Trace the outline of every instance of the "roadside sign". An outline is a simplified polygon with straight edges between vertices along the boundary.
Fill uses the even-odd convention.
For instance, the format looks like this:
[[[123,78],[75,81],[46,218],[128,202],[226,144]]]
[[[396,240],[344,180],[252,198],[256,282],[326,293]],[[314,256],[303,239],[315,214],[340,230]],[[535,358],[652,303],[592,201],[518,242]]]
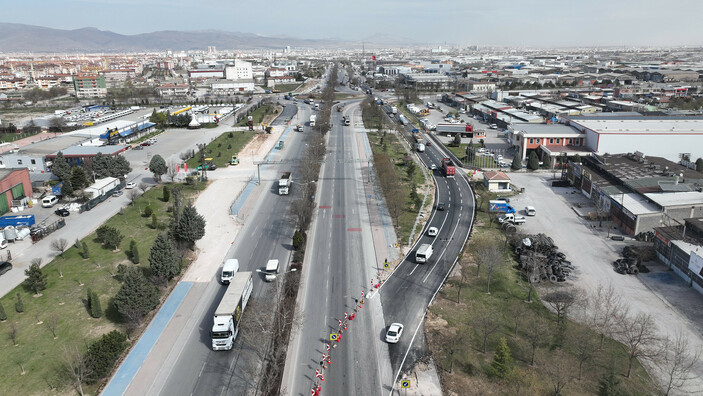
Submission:
[[[402,380],[401,383],[401,388],[409,388],[410,386],[410,381],[408,380]]]
[[[384,268],[387,269],[389,268],[389,263],[387,262],[384,263]]]
[[[331,333],[330,336],[330,340],[332,341],[336,341],[338,337],[338,334],[336,333]]]

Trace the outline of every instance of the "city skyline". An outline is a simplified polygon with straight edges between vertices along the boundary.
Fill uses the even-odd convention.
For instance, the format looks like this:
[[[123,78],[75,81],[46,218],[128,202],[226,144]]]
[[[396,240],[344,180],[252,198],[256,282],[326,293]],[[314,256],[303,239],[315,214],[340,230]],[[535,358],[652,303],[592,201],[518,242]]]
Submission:
[[[447,0],[440,0],[430,3],[415,0],[375,2],[364,0],[357,1],[352,8],[325,1],[314,0],[303,6],[292,6],[287,2],[273,0],[263,13],[257,3],[236,4],[219,0],[212,0],[206,8],[183,0],[70,0],[59,3],[46,0],[40,0],[30,3],[13,3],[5,5],[6,15],[13,15],[7,22],[71,30],[91,27],[125,35],[130,35],[168,30],[187,31],[216,30],[256,34],[262,36],[307,39],[331,39],[345,41],[362,41],[371,37],[384,37],[391,43],[400,41],[419,44],[484,45],[517,47],[674,46],[695,46],[703,44],[696,19],[703,11],[703,3],[692,0],[680,0],[676,2],[678,13],[662,20],[661,5],[651,0],[626,0],[618,2],[617,7],[605,0],[591,1],[586,8],[564,7],[562,2],[554,0],[539,0],[528,3],[509,1],[499,8],[483,3],[457,5]],[[76,18],[76,15],[89,15],[95,18]]]

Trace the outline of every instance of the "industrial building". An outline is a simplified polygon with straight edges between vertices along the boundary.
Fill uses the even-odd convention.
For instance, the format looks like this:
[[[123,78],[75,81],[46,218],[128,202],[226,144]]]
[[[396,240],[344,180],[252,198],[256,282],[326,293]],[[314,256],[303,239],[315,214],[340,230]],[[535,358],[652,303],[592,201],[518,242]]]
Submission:
[[[0,169],[0,215],[4,214],[10,211],[11,207],[18,206],[26,206],[28,200],[32,195],[32,187],[28,169]]]

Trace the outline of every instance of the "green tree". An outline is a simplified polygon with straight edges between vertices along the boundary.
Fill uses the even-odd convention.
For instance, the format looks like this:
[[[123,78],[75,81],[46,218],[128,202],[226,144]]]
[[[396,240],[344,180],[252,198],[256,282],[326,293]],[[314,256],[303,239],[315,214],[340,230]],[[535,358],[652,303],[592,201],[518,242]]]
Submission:
[[[123,177],[128,174],[132,171],[129,161],[122,155],[118,155],[110,157],[109,166],[109,175],[116,178]]]
[[[598,383],[598,387],[597,396],[625,396],[626,394],[620,387],[620,381],[614,371],[615,370],[609,370],[606,374],[601,377]]]
[[[137,267],[127,267],[122,276],[123,283],[116,295],[114,299],[114,306],[126,321],[130,329],[134,329],[141,321],[144,316],[158,306],[159,302],[159,290],[152,284],[148,282],[141,269]]]
[[[703,172],[703,158],[698,158],[695,162],[696,167],[696,171]]]
[[[175,229],[175,235],[177,240],[189,244],[191,248],[195,242],[203,237],[205,232],[205,226],[206,222],[203,216],[199,214],[195,208],[191,205],[187,205],[182,211]]]
[[[572,157],[572,161],[577,164],[579,164],[581,163],[581,159],[580,155],[576,154]]]
[[[475,157],[475,149],[472,138],[466,148],[465,153],[467,161],[467,162],[471,162],[474,161]]]
[[[29,268],[25,270],[25,274],[27,277],[24,282],[27,288],[33,291],[35,295],[39,295],[42,290],[46,289],[48,283],[47,279],[49,275],[43,274],[42,270],[38,263],[32,263]]]
[[[457,135],[456,133],[453,140],[450,145],[450,146],[455,147],[459,147],[461,143],[461,136],[458,132]]]
[[[305,242],[305,238],[303,234],[298,230],[297,229],[294,233],[292,240],[293,248],[295,250],[299,250],[304,246]]]
[[[130,256],[131,260],[134,264],[138,264],[140,263],[140,259],[138,247],[136,244],[136,241],[131,241],[135,243],[130,248]]]
[[[156,213],[152,213],[151,217],[152,223],[151,225],[153,229],[157,229],[158,225],[158,221]]]
[[[85,171],[82,167],[73,167],[71,170],[71,176],[70,180],[73,188],[76,189],[82,189],[90,185],[88,178]]]
[[[53,174],[61,180],[66,180],[70,177],[71,173],[71,169],[66,160],[62,152],[60,150],[54,159],[51,170]]]
[[[146,206],[144,209],[144,216],[147,217],[151,217],[151,216],[153,213],[153,208],[152,210],[151,206]]]
[[[88,259],[90,256],[90,255],[87,243],[86,242],[82,242],[82,255],[84,259]]]
[[[17,300],[15,304],[15,306],[16,312],[21,313],[22,313],[24,312],[24,308],[20,293],[16,293]]]
[[[93,318],[100,318],[104,315],[103,314],[99,297],[95,291],[91,292],[90,305],[90,313]]]
[[[99,152],[92,159],[92,168],[96,179],[100,179],[105,178],[110,176],[110,166],[111,158],[108,156],[106,156]]]
[[[153,156],[150,162],[149,166],[149,170],[154,174],[154,177],[157,181],[161,181],[161,176],[167,172],[167,166],[165,160],[158,154]]]
[[[417,167],[414,162],[410,161],[406,167],[407,174],[409,179],[412,180],[417,169]]]
[[[67,179],[62,182],[61,189],[61,195],[65,197],[70,197],[73,195],[74,189],[70,180],[71,179]]]
[[[498,346],[494,355],[494,358],[490,366],[490,370],[491,374],[496,376],[500,378],[505,378],[510,372],[512,368],[512,358],[510,353],[510,349],[505,338],[501,338]]]
[[[104,225],[99,227],[96,232],[98,241],[100,241],[104,247],[109,249],[116,250],[119,246],[120,242],[122,241],[123,237],[119,230],[110,226]]]
[[[125,349],[127,347],[126,336],[116,330],[114,330],[102,336],[102,337],[90,345],[85,356],[85,361],[89,375],[87,379],[88,384],[93,383],[109,374],[117,359]]]
[[[150,115],[149,121],[156,124],[157,129],[165,129],[167,126],[167,116],[165,112],[158,112],[154,109],[151,116]]]
[[[531,170],[535,170],[539,169],[539,159],[537,155],[534,151],[532,151],[529,156],[527,167],[527,168]]]
[[[166,233],[162,233],[157,236],[150,250],[148,260],[150,264],[150,268],[153,275],[158,278],[164,280],[170,280],[180,272],[180,260],[172,241]]]
[[[522,167],[522,150],[518,148],[515,153],[511,166],[511,169],[516,170],[520,170]]]
[[[164,185],[163,187],[162,198],[164,202],[169,202],[171,193],[170,190],[170,188],[168,186]]]
[[[3,322],[7,320],[7,315],[1,302],[0,303],[0,322]]]

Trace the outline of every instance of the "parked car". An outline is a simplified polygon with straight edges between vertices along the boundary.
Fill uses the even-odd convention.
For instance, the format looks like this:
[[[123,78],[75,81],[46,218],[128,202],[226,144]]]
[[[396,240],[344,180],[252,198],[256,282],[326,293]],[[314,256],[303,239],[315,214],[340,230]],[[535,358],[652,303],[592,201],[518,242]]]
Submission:
[[[151,146],[152,144],[151,142],[147,141],[146,141],[140,144],[142,145],[139,146]]]
[[[135,146],[131,149],[136,150],[143,150],[143,147],[140,145],[136,145],[138,146]]]
[[[204,166],[205,170],[216,170],[217,168],[217,167],[214,163],[208,162],[209,163],[205,163]],[[195,168],[198,170],[201,170],[203,166],[199,166]]]
[[[438,229],[435,227],[430,227],[427,232],[427,235],[430,236],[434,237],[437,236],[438,233]]]
[[[5,261],[5,262],[0,263],[0,275],[2,275],[4,274],[13,268],[12,264],[9,262]]]
[[[125,187],[125,189],[132,189],[136,187],[136,183],[134,182],[128,182]]]
[[[61,217],[66,217],[70,215],[70,211],[66,208],[60,208],[55,211],[55,214]]]
[[[391,343],[397,343],[399,340],[402,334],[404,326],[400,323],[392,323],[389,327],[386,334],[386,342]]]

